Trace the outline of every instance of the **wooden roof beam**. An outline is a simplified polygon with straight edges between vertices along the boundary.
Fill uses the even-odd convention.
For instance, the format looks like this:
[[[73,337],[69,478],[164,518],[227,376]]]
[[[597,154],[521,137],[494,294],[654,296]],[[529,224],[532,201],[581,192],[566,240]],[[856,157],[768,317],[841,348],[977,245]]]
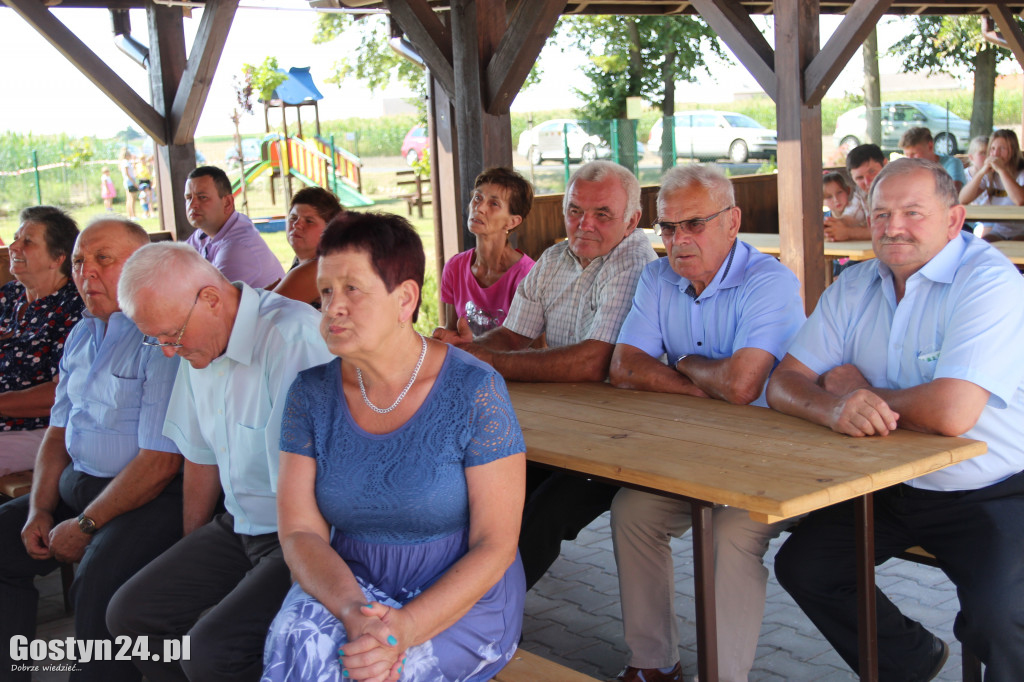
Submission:
[[[878,21],[892,4],[892,0],[856,0],[832,36],[808,66],[805,73],[803,98],[807,104],[819,104],[829,88],[876,25]]]
[[[1004,3],[991,5],[987,8],[997,25],[1006,43],[1006,47],[1010,49],[1020,65],[1024,65],[1024,35],[1015,19],[1014,14]]]
[[[507,113],[513,100],[518,93],[566,5],[566,1],[544,2],[539,8],[535,3],[520,0],[495,53],[486,67],[486,101],[487,113],[495,115]]]
[[[14,10],[137,124],[159,144],[167,144],[167,132],[165,118],[140,96],[81,40],[37,0],[4,0],[5,4]]]
[[[175,94],[170,113],[173,144],[184,144],[192,141],[218,66],[238,4],[238,0],[208,0],[184,71]]]
[[[437,82],[443,88],[450,99],[455,100],[455,78],[453,65],[451,33],[434,12],[426,0],[385,0],[384,5],[410,41],[416,48]]]
[[[740,61],[748,70],[768,96],[776,101],[778,84],[774,66],[775,60],[774,51],[753,22],[744,7],[734,0],[692,0],[693,6],[697,9],[701,16],[733,52]]]

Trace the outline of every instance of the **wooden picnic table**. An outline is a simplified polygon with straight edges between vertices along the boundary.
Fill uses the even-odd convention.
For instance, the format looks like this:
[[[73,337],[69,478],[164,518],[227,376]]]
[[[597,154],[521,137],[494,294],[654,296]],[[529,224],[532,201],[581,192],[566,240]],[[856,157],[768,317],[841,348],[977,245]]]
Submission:
[[[994,205],[983,205],[965,204],[967,221],[992,221],[997,222],[1020,221],[1024,221],[1024,207],[1020,206]]]
[[[714,505],[724,504],[748,510],[753,519],[767,523],[793,517],[849,499],[856,499],[861,638],[861,680],[877,680],[877,647],[875,625],[873,522],[871,493],[982,454],[988,449],[984,442],[898,430],[886,437],[851,438],[812,423],[764,408],[733,405],[713,399],[618,389],[604,383],[565,384],[508,382],[508,389],[525,437],[529,462],[691,502],[693,517],[699,679],[706,682],[718,680],[712,542],[711,510]]]

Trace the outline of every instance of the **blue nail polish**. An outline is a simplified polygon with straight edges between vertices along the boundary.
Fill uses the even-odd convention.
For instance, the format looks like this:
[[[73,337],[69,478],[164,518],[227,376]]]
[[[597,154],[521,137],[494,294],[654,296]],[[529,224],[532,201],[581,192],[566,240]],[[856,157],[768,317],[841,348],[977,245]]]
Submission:
[[[343,677],[349,677],[349,672],[346,670],[348,669],[343,669],[342,674]]]
[[[397,645],[398,641],[397,640],[393,635],[389,635],[388,639],[387,640],[389,645],[393,646]]]
[[[406,658],[404,656],[402,661],[403,667],[406,662]]]
[[[368,603],[363,606],[366,608],[372,608],[372,604]]]
[[[339,656],[345,656],[345,654],[342,648],[339,648],[338,651]]]
[[[400,666],[398,670],[398,673],[401,674],[403,670],[403,666]]]

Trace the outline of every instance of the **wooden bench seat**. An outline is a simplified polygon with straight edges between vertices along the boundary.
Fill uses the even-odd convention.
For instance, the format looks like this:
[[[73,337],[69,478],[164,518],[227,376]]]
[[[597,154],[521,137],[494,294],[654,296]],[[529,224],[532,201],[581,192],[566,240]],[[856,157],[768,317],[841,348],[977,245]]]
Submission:
[[[578,672],[520,648],[516,652],[510,662],[497,676],[493,678],[492,682],[595,682],[596,678]]]
[[[418,211],[418,217],[423,219],[423,205],[432,203],[432,197],[430,189],[430,179],[421,177],[415,169],[397,171],[396,175],[397,179],[396,184],[400,187],[409,186],[413,191],[398,194],[394,197],[406,201],[409,216],[412,216],[414,206]]]

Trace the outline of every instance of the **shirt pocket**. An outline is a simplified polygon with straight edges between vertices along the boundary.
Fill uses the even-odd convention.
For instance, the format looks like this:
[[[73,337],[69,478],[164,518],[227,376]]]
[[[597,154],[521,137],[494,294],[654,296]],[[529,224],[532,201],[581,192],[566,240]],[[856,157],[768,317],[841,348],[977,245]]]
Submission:
[[[272,480],[276,482],[279,452],[275,449],[271,453],[266,441],[266,426],[254,427],[238,424],[234,428],[235,439],[229,454],[231,466],[233,485],[239,492],[244,491],[249,494],[273,496]]]

